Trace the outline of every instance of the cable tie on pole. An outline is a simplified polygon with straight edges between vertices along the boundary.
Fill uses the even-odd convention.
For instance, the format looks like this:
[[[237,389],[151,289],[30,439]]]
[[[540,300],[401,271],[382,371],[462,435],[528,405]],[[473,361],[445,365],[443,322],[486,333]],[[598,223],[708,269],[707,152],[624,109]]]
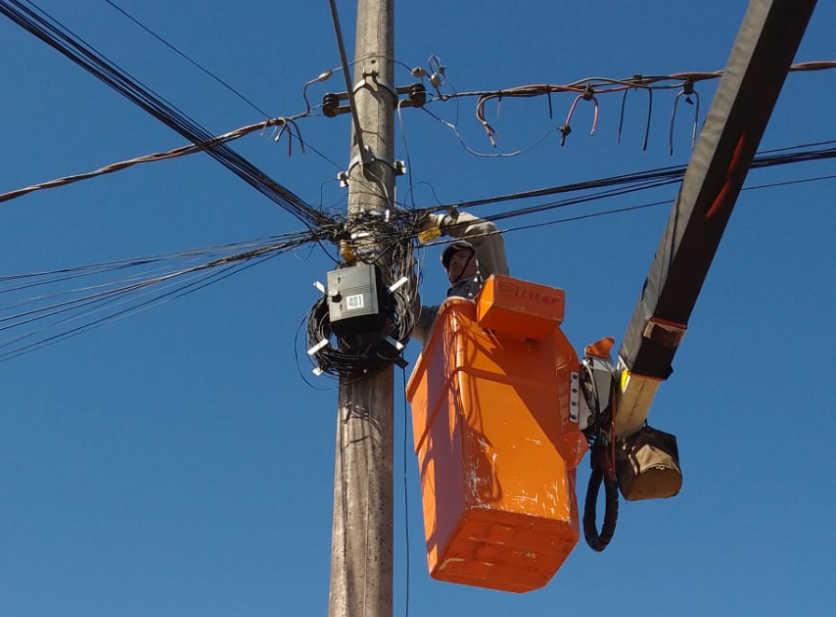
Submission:
[[[312,356],[329,344],[329,339],[322,339],[321,341],[306,351],[309,356]]]
[[[408,282],[408,277],[404,276],[389,287],[389,292],[394,292]]]

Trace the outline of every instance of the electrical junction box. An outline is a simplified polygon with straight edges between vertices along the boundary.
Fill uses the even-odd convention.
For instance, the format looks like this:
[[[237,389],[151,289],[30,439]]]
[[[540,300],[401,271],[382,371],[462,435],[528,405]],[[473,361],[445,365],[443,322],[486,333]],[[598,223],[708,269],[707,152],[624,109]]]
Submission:
[[[383,284],[380,271],[373,265],[363,264],[331,271],[327,273],[327,293],[331,329],[338,335],[376,332],[382,330],[389,315],[388,291]]]

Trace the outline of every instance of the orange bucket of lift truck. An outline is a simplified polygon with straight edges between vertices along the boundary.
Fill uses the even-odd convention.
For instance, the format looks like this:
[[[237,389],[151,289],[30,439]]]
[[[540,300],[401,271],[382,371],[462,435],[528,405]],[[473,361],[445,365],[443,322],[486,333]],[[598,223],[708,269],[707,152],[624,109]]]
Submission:
[[[529,591],[547,585],[580,538],[574,472],[588,445],[578,426],[578,356],[559,327],[563,317],[564,291],[501,276],[491,276],[475,302],[454,297],[441,304],[434,330],[411,376],[406,392],[412,405],[414,442],[420,470],[429,571],[434,579],[515,592]]]

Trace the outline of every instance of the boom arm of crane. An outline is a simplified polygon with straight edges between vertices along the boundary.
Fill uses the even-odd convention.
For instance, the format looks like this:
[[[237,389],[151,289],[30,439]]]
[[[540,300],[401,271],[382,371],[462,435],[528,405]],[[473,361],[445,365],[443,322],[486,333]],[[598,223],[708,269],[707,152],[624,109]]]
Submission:
[[[617,415],[615,419],[615,437],[623,438],[639,430],[643,425],[658,387],[672,372],[672,359],[684,336],[687,324],[731,213],[815,5],[815,0],[752,0],[747,10],[669,219],[618,354]]]

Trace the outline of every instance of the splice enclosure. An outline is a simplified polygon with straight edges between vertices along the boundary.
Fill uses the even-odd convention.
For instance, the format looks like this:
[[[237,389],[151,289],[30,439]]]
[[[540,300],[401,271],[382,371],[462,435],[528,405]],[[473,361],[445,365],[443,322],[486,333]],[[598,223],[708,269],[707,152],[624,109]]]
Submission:
[[[575,493],[575,469],[587,449],[585,438],[570,415],[571,389],[577,387],[578,356],[558,326],[563,314],[563,291],[543,295],[544,287],[505,277],[491,277],[476,302],[455,298],[443,302],[431,336],[413,372],[406,391],[412,406],[414,442],[420,468],[425,530],[430,575],[439,580],[517,592],[532,590],[546,585],[575,546],[579,537],[578,511]],[[514,283],[514,298],[558,297],[561,301],[547,302],[555,310],[527,309],[522,301],[508,304],[510,287],[500,294],[496,283]],[[490,330],[481,326],[476,315],[489,315]]]

